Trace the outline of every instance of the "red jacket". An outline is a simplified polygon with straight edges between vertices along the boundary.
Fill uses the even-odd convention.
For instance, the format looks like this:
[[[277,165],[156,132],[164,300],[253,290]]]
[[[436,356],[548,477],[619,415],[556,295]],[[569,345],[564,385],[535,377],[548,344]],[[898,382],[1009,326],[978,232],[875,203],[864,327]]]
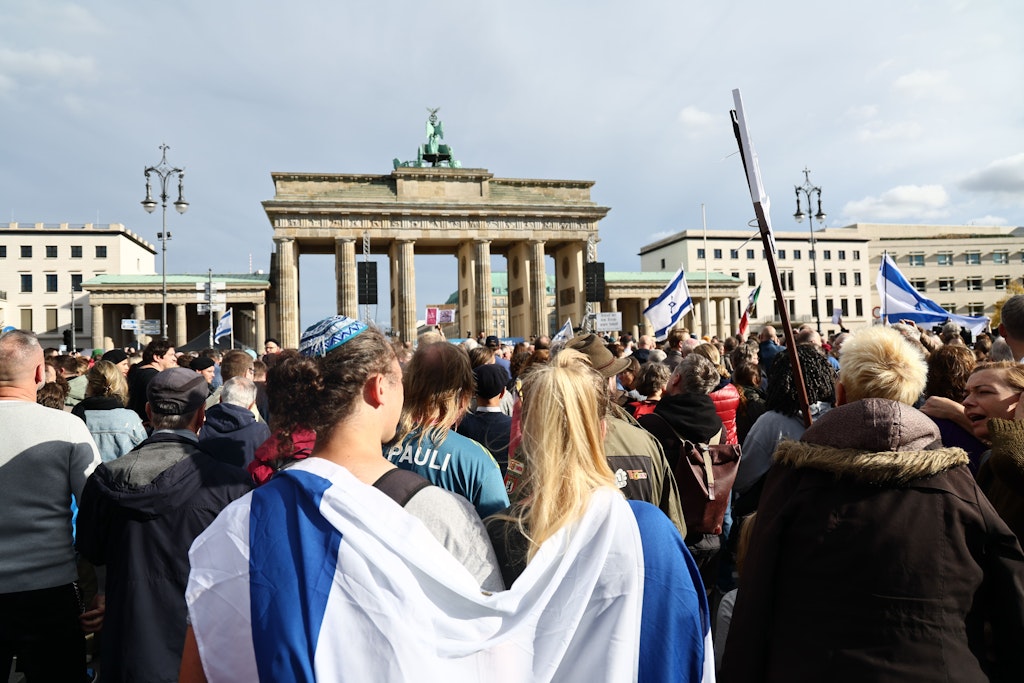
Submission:
[[[709,395],[715,405],[715,409],[724,426],[726,439],[722,442],[728,444],[737,444],[736,421],[736,416],[740,401],[739,391],[732,383],[723,384]]]

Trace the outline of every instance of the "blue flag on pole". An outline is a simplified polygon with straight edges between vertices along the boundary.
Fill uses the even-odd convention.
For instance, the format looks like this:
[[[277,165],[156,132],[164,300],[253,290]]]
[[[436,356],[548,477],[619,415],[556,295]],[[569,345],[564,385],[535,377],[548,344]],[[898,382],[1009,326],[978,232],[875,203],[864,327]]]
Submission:
[[[220,318],[214,337],[215,342],[219,342],[221,338],[232,334],[233,328],[233,309],[229,308]]]
[[[668,332],[686,312],[693,308],[693,303],[686,284],[684,271],[681,266],[679,270],[662,293],[643,313],[654,326],[656,339],[662,342],[667,336]]]
[[[976,317],[952,314],[933,301],[922,296],[906,279],[887,252],[883,257],[876,282],[876,286],[881,302],[881,320],[892,323],[902,320],[909,320],[919,325],[941,325],[949,320],[971,330],[974,335],[981,333],[990,324],[990,318],[982,316]]]

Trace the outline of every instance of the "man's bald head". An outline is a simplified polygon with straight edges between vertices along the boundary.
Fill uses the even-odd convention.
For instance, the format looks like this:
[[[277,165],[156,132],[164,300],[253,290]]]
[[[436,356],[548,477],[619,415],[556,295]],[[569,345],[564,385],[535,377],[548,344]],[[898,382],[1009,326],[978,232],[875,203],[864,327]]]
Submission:
[[[0,390],[14,391],[21,390],[30,392],[34,402],[34,393],[42,378],[42,367],[44,363],[43,351],[35,334],[27,331],[17,330],[6,333],[0,339]]]

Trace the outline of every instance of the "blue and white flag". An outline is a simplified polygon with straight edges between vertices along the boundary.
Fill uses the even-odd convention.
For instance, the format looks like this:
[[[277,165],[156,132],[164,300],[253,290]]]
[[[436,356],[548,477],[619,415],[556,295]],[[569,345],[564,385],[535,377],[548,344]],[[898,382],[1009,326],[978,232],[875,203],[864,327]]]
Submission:
[[[597,491],[581,520],[547,540],[510,590],[487,594],[420,522],[382,492],[355,479],[346,469],[322,458],[308,458],[279,473],[269,483],[231,504],[193,544],[186,600],[208,681],[449,681],[494,683],[561,680],[614,681],[713,681],[714,674],[709,615],[698,571],[675,527],[655,506],[626,500],[612,489]]]
[[[679,320],[685,313],[693,308],[693,303],[686,284],[684,271],[682,266],[662,293],[643,313],[654,327],[656,339],[662,342],[667,336],[668,332]]]
[[[933,301],[922,296],[906,279],[893,260],[885,252],[882,259],[876,282],[876,286],[881,302],[881,320],[892,323],[903,319],[910,320],[919,325],[940,325],[948,321],[952,321],[970,330],[975,335],[984,331],[990,323],[990,318],[956,315],[947,311]]]
[[[220,318],[214,336],[215,342],[219,342],[221,338],[231,335],[233,330],[233,308],[229,308]]]
[[[563,343],[573,338],[574,337],[573,328],[571,322],[571,318],[567,318],[565,323],[551,340],[551,344],[559,343]]]

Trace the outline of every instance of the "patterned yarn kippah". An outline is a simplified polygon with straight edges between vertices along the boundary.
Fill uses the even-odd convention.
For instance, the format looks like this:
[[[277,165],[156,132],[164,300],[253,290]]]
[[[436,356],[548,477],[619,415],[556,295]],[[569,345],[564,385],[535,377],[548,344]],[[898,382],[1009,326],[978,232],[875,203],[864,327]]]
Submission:
[[[308,328],[302,335],[299,346],[300,354],[311,357],[321,357],[367,329],[367,325],[354,319],[344,316],[332,316],[317,323]]]

